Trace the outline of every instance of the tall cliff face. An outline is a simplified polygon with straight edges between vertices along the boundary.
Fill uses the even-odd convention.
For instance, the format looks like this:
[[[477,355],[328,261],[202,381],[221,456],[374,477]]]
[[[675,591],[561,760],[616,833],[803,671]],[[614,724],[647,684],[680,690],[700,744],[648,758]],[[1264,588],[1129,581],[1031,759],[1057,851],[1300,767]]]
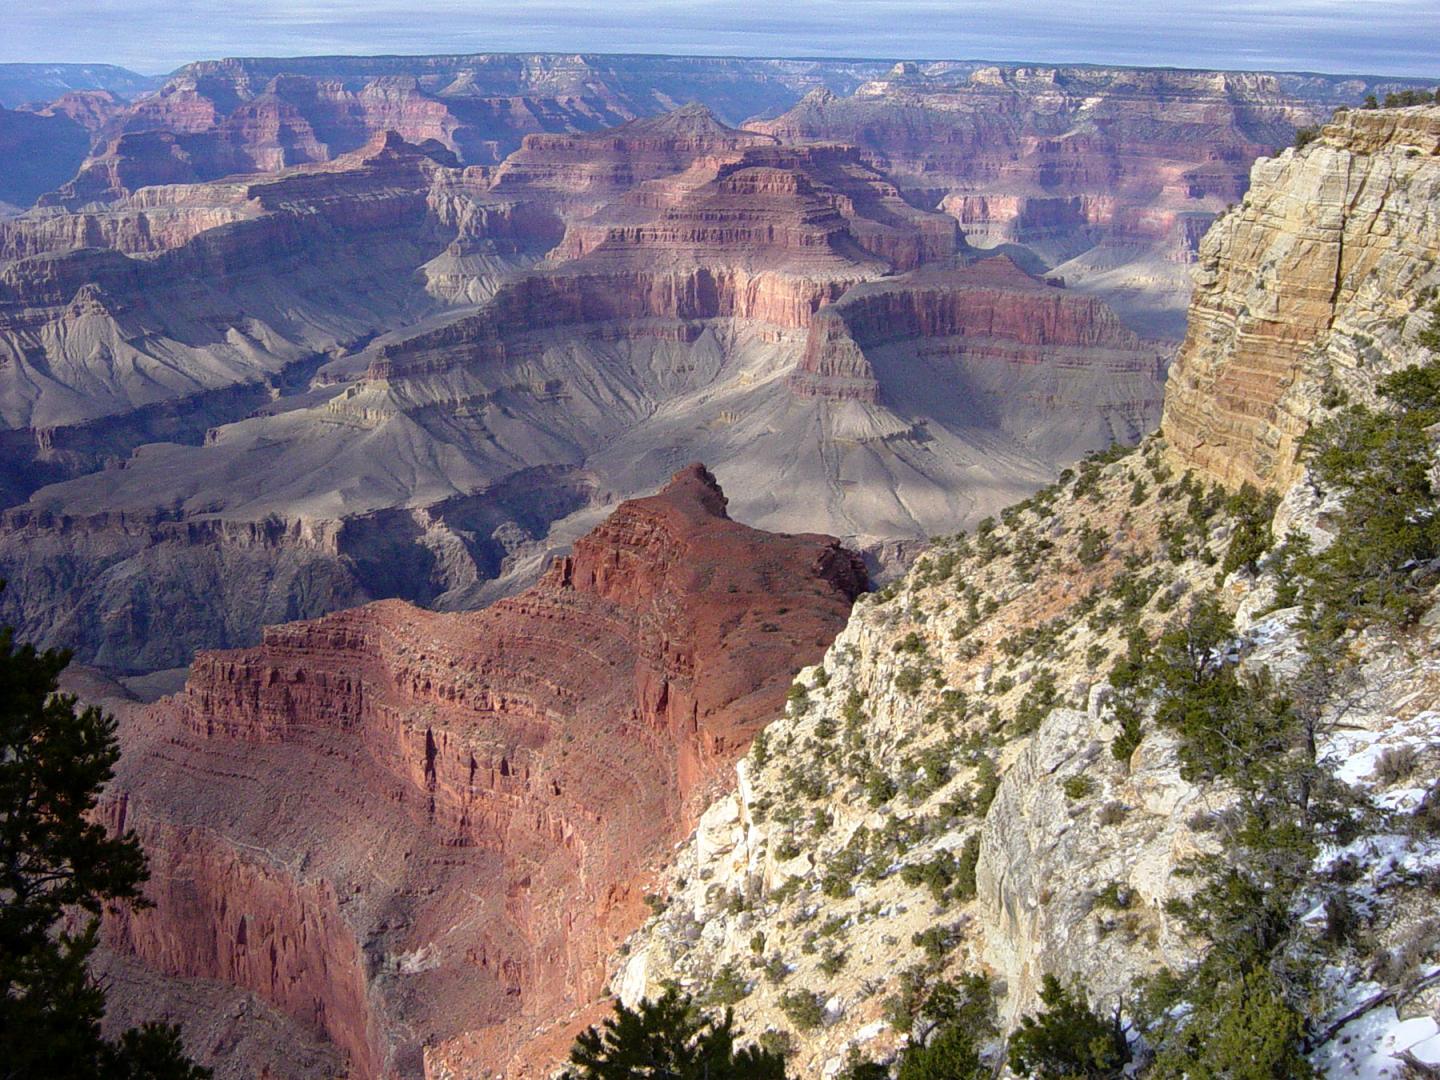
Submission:
[[[1246,482],[1283,492],[1300,475],[1299,441],[1316,417],[1346,394],[1363,395],[1412,345],[1427,316],[1417,299],[1432,276],[1440,228],[1440,109],[1418,107],[1400,110],[1346,112],[1325,127],[1316,143],[1257,164],[1253,190],[1215,226],[1202,245],[1187,335],[1170,376],[1162,428],[1176,460],[1234,487]]]
[[[1432,1057],[1437,1036],[1433,890],[1420,886],[1440,856],[1427,808],[1438,800],[1436,746],[1440,744],[1440,597],[1432,567],[1400,567],[1421,616],[1410,626],[1370,622],[1356,611],[1318,683],[1307,650],[1320,648],[1288,588],[1312,596],[1279,554],[1260,555],[1253,570],[1227,555],[1253,537],[1257,499],[1229,499],[1223,486],[1249,479],[1284,497],[1257,523],[1277,539],[1294,528],[1319,550],[1334,539],[1333,513],[1343,496],[1275,447],[1292,447],[1343,396],[1370,403],[1379,377],[1438,357],[1416,340],[1440,283],[1440,239],[1431,222],[1437,108],[1354,113],[1327,128],[1321,142],[1257,165],[1251,196],[1209,236],[1185,358],[1166,392],[1165,427],[1133,451],[1091,461],[970,535],[940,539],[906,577],[859,605],[821,664],[800,674],[787,706],[737,768],[735,792],[712,803],[668,875],[667,906],[615,954],[612,991],[629,1004],[669,983],[734,1004],[741,1027],[792,1042],[791,1069],[804,1075],[835,1076],[852,1053],[889,1062],[927,1032],[914,1007],[936,978],[978,973],[990,979],[1001,1034],[1038,1011],[1045,975],[1079,987],[1098,1011],[1132,1010],[1137,979],[1164,970],[1183,971],[1206,947],[1175,906],[1196,894],[1195,856],[1228,858],[1239,783],[1185,766],[1177,730],[1143,709],[1137,743],[1122,725],[1121,695],[1137,684],[1120,662],[1183,621],[1201,599],[1234,616],[1225,662],[1286,689],[1313,723],[1315,775],[1371,809],[1351,834],[1317,845],[1306,884],[1285,909],[1295,948],[1325,972],[1298,1008],[1308,1056],[1328,1078],[1385,1076]],[[1364,932],[1341,946],[1325,944],[1328,911],[1362,903]],[[1003,1041],[981,1047],[1003,1070]]]
[[[184,692],[126,720],[124,765],[106,803],[110,821],[139,833],[150,856],[152,909],[108,922],[110,946],[164,973],[232,983],[324,1035],[346,1055],[355,1076],[473,1075],[477,1069],[522,1069],[531,1032],[590,1004],[604,984],[603,958],[640,920],[647,876],[688,828],[710,785],[744,750],[757,724],[780,708],[791,673],[820,654],[867,581],[859,560],[828,537],[764,534],[731,521],[712,475],[692,465],[655,496],[624,504],[530,590],[473,615],[439,615],[392,601],[268,630],[259,648],[197,657]]]

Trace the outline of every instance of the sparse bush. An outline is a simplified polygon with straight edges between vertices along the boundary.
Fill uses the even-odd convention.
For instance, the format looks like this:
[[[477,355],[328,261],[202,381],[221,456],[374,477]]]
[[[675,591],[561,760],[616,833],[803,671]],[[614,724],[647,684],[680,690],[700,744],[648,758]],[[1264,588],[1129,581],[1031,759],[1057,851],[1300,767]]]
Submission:
[[[913,666],[906,666],[896,673],[893,680],[894,687],[901,692],[910,695],[914,695],[923,687],[927,674],[920,668]]]
[[[750,753],[751,759],[757,769],[763,769],[769,760],[769,741],[765,730],[761,729],[755,736],[751,743]]]
[[[941,925],[935,925],[912,935],[912,944],[921,948],[932,965],[939,965],[959,942],[961,935],[956,927]]]
[[[1407,745],[1385,749],[1376,760],[1373,775],[1377,782],[1385,786],[1397,784],[1412,775],[1419,763],[1419,755],[1415,747]]]
[[[1241,569],[1252,574],[1257,571],[1259,559],[1270,550],[1274,542],[1271,525],[1280,497],[1272,492],[1261,496],[1251,485],[1247,484],[1239,492],[1230,498],[1228,508],[1237,521],[1221,567],[1222,574],[1227,575]]]
[[[773,953],[766,957],[761,966],[761,970],[768,983],[777,984],[784,981],[788,974],[788,967],[779,953]]]
[[[1109,827],[1122,824],[1127,815],[1127,810],[1123,803],[1113,801],[1106,804],[1099,812],[1096,819],[1099,825]]]
[[[1038,730],[1045,718],[1059,704],[1060,698],[1054,673],[1048,669],[1041,669],[1016,707],[1013,723],[1013,730],[1016,735],[1022,737],[1032,734]]]
[[[820,1027],[824,1020],[823,1000],[816,992],[802,989],[793,989],[782,994],[779,1000],[779,1005],[783,1013],[797,1029],[803,1032],[811,1031]]]
[[[703,1003],[710,1006],[725,1006],[732,1005],[744,999],[750,991],[749,983],[738,967],[732,962],[724,965],[715,972],[703,997]]]
[[[928,649],[924,640],[916,631],[912,631],[894,645],[894,652],[909,655],[924,655]]]
[[[1079,545],[1077,551],[1077,558],[1083,566],[1092,566],[1104,559],[1106,542],[1108,538],[1105,532],[1095,527],[1087,520],[1082,526],[1079,536]]]
[[[1094,896],[1093,907],[1109,910],[1128,910],[1134,902],[1135,898],[1133,890],[1117,881],[1110,881]]]
[[[877,767],[872,768],[866,780],[865,786],[867,801],[871,807],[877,808],[888,802],[894,797],[898,790],[896,783],[887,773]]]
[[[1062,787],[1067,798],[1076,801],[1087,798],[1095,792],[1097,785],[1094,779],[1083,773],[1067,778],[1063,783]]]
[[[764,1032],[759,1036],[758,1043],[762,1051],[770,1055],[784,1059],[793,1055],[796,1049],[793,1035],[787,1031],[771,1029]]]

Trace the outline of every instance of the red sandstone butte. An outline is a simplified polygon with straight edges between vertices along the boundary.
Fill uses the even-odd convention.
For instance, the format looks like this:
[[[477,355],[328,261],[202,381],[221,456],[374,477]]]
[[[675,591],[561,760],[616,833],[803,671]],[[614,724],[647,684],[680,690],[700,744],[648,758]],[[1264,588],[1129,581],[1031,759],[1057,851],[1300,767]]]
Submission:
[[[625,502],[528,591],[479,612],[442,615],[393,600],[269,629],[257,648],[200,654],[183,692],[123,721],[124,756],[106,805],[112,824],[135,829],[150,855],[152,909],[110,921],[107,940],[165,974],[224,980],[251,991],[333,1040],[360,1078],[523,1073],[528,1040],[549,1027],[527,1058],[554,1061],[557,1017],[575,1016],[604,992],[607,954],[643,919],[647,876],[688,829],[705,791],[779,710],[796,669],[818,660],[867,582],[862,563],[831,537],[763,533],[728,519],[725,498],[709,471],[691,464],[656,496]]]

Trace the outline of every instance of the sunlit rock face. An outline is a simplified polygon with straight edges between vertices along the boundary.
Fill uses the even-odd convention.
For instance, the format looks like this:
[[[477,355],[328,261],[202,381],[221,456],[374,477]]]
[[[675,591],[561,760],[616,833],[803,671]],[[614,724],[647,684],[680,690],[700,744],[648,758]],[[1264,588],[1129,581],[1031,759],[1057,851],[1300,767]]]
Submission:
[[[1375,361],[1413,338],[1425,313],[1416,303],[1426,268],[1440,242],[1440,163],[1440,109],[1417,107],[1402,110],[1350,111],[1325,127],[1319,142],[1257,165],[1254,190],[1210,232],[1202,246],[1188,331],[1174,368],[1162,426],[1177,459],[1228,484],[1283,490],[1300,474],[1299,440],[1327,401],[1327,389],[1373,385]]]
[[[420,1075],[423,1047],[468,1074],[522,1060],[531,1030],[588,1005],[604,985],[606,953],[642,919],[646,877],[690,826],[714,779],[746,748],[756,726],[781,706],[793,671],[819,657],[867,581],[860,560],[829,537],[762,533],[729,520],[718,484],[698,465],[681,470],[658,495],[623,504],[529,590],[478,613],[439,615],[394,600],[268,630],[258,648],[199,655],[183,692],[127,719],[123,771],[107,797],[110,819],[138,831],[150,856],[152,909],[111,921],[108,941],[160,973],[233,983],[329,1039],[362,1077]]]

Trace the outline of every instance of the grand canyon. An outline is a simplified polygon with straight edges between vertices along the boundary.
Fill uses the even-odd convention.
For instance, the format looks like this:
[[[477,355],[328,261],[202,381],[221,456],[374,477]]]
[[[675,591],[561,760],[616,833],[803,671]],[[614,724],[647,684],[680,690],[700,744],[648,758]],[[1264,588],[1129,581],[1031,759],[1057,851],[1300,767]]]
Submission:
[[[1395,377],[1440,350],[1440,109],[1427,81],[1391,77],[1014,63],[492,53],[201,60],[154,79],[102,65],[0,65],[0,625],[73,657],[64,688],[116,715],[120,758],[92,816],[145,851],[147,906],[107,909],[92,969],[108,989],[107,1032],[154,1019],[179,1023],[187,1053],[221,1077],[551,1077],[582,1030],[672,987],[726,1008],[797,1076],[862,1077],[857,1061],[900,1070],[944,1025],[900,990],[983,973],[994,995],[985,1075],[1029,1075],[1013,1049],[1056,974],[1126,1021],[1126,1060],[1167,1062],[1169,1032],[1141,1027],[1135,987],[1158,971],[1204,970],[1204,934],[1178,912],[1197,895],[1190,868],[1248,792],[1236,770],[1196,770],[1185,730],[1166,726],[1160,662],[1175,618],[1212,600],[1231,628],[1211,649],[1225,677],[1310,686],[1326,546],[1343,544],[1350,497],[1312,453],[1346,417],[1387,415]],[[1348,608],[1326,649],[1338,676],[1308,699],[1311,753],[1374,812],[1322,841],[1291,906],[1301,928],[1351,912],[1295,1043],[1324,1076],[1379,1076],[1377,1061],[1440,1068],[1434,906],[1440,736],[1436,553],[1417,540],[1390,587],[1415,600],[1404,620]],[[1433,439],[1434,406],[1412,389],[1407,406]],[[1431,499],[1433,455],[1407,475]],[[1430,501],[1401,518],[1425,531]]]

